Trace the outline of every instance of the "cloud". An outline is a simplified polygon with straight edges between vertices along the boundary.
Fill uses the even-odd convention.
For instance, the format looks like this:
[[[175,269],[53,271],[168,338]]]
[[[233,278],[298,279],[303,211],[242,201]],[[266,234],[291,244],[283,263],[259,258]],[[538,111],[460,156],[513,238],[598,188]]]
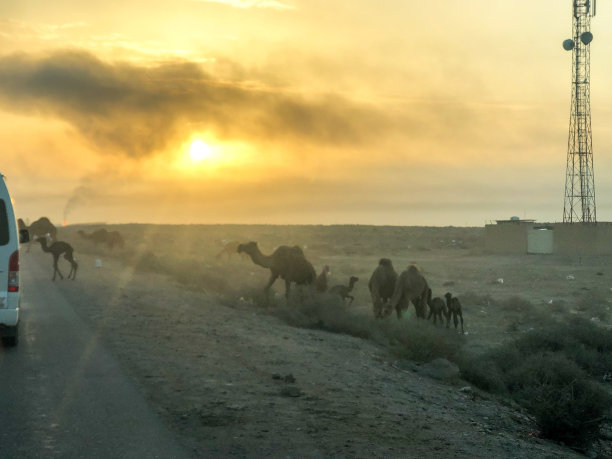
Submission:
[[[348,145],[358,145],[370,142],[395,125],[389,116],[373,107],[333,95],[310,99],[261,85],[247,85],[239,81],[221,80],[203,71],[200,65],[182,60],[144,66],[123,62],[105,62],[86,52],[64,51],[45,55],[12,54],[0,58],[0,107],[7,111],[59,118],[69,123],[101,151],[140,157],[165,149],[173,142],[183,141],[190,135],[194,125],[201,129],[211,129],[223,137],[278,142],[300,142]]]

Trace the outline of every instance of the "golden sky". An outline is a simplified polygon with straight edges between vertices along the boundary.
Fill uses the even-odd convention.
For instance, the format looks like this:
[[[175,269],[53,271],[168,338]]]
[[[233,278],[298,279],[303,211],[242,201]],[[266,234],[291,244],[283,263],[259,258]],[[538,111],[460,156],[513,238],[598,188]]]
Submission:
[[[481,225],[489,220],[514,216],[555,222],[562,219],[572,57],[560,45],[571,33],[571,0],[472,0],[468,1],[432,0],[108,0],[104,2],[25,0],[0,2],[0,171],[6,176],[20,216],[32,220],[46,214],[52,221],[84,222],[381,224],[420,225]],[[591,50],[593,144],[598,220],[612,220],[612,181],[606,176],[612,165],[612,63],[606,50],[612,50],[612,9],[602,1],[593,22],[594,39]],[[190,155],[194,140],[198,146],[195,159]]]

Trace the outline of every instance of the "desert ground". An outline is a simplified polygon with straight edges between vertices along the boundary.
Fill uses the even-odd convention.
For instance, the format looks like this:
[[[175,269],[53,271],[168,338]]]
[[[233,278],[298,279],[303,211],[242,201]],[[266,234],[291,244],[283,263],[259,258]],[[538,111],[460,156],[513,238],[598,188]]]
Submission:
[[[293,313],[310,293],[297,288],[287,305],[282,281],[278,280],[269,299],[261,295],[270,272],[237,254],[219,254],[228,241],[257,241],[263,253],[270,253],[278,245],[300,245],[318,273],[325,264],[331,267],[330,285],[347,284],[349,276],[358,276],[350,316],[374,321],[367,282],[380,257],[391,258],[398,273],[411,263],[418,264],[437,297],[448,291],[462,299],[466,334],[417,319],[412,307],[395,327],[405,324],[433,330],[442,338],[475,355],[525,333],[560,315],[584,317],[606,328],[612,301],[612,257],[496,256],[483,253],[483,228],[436,227],[172,225],[73,225],[59,229],[59,239],[73,244],[79,265],[76,281],[58,280],[55,284],[126,369],[170,428],[192,449],[195,457],[409,457],[499,458],[610,457],[610,441],[602,441],[582,452],[542,438],[532,417],[515,403],[479,390],[463,380],[452,364],[441,369],[428,361],[426,349],[419,360],[400,355],[383,340],[334,331]],[[77,235],[78,230],[89,232],[102,227],[120,231],[126,243],[123,248],[98,245]],[[32,243],[31,250],[22,248],[22,266],[46,263],[52,276],[51,256]],[[345,309],[339,298],[323,294],[314,301]],[[59,267],[66,273],[70,266],[62,259]],[[381,320],[398,323],[394,315]]]

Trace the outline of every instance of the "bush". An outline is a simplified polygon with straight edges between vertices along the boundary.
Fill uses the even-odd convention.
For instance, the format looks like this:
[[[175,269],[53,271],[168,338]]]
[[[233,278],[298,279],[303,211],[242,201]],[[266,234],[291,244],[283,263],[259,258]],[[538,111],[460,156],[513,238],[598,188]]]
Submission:
[[[545,437],[576,445],[582,445],[597,437],[605,413],[612,405],[612,398],[603,386],[591,378],[603,376],[612,366],[612,332],[584,320],[573,320],[569,322],[550,325],[544,328],[530,332],[518,339],[480,356],[464,356],[459,362],[463,377],[482,389],[492,392],[506,394],[525,407],[534,415],[542,433]]]
[[[558,353],[542,353],[530,357],[520,366],[507,374],[506,384],[518,402],[528,408],[535,417],[544,437],[576,445],[582,444],[596,438],[604,413],[611,404],[610,396],[602,386],[590,380],[583,370],[565,356]]]
[[[302,295],[298,292],[291,296],[288,306],[282,306],[276,309],[274,314],[291,325],[310,328],[318,328],[337,333],[342,333],[361,338],[370,339],[390,349],[398,356],[422,362],[427,362],[436,358],[444,358],[455,361],[463,343],[461,336],[443,327],[435,327],[428,321],[412,319],[405,317],[399,321],[392,317],[384,319],[376,319],[372,316],[357,313],[345,307],[338,297],[330,295],[309,295],[305,290]]]
[[[543,351],[562,352],[590,375],[594,377],[601,377],[612,369],[612,331],[597,326],[584,319],[573,319],[573,320],[539,329],[529,333],[518,339],[515,343],[521,354],[527,356],[536,354]]]
[[[462,377],[466,380],[471,382],[478,387],[488,392],[502,394],[507,392],[503,373],[493,360],[483,356],[463,355],[458,362]]]

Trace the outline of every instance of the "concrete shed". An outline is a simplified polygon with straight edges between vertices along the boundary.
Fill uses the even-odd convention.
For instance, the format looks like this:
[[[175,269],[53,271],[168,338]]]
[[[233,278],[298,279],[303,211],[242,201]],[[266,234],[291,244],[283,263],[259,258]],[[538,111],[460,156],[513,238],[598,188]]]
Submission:
[[[494,224],[485,225],[485,251],[489,253],[506,254],[555,254],[578,255],[612,255],[612,223],[608,222],[586,223],[537,223],[533,220],[499,220]]]

